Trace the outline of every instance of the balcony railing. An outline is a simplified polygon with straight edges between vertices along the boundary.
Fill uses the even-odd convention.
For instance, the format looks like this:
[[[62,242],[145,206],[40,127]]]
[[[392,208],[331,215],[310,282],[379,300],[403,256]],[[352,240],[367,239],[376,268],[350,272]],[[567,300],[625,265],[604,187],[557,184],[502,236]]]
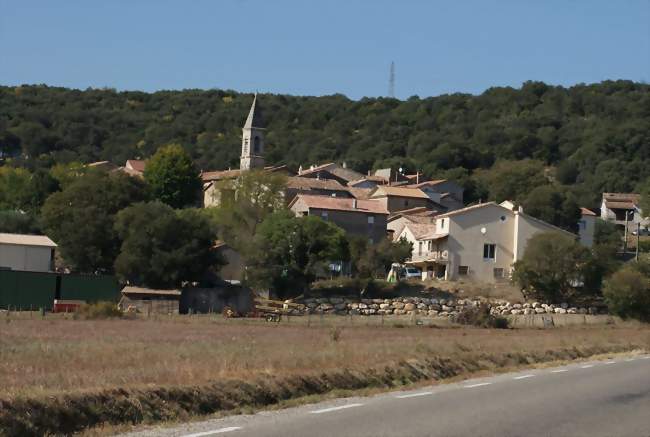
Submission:
[[[422,261],[448,261],[448,251],[444,250],[440,251],[423,252],[422,254],[415,254],[411,256],[411,261],[415,262]]]

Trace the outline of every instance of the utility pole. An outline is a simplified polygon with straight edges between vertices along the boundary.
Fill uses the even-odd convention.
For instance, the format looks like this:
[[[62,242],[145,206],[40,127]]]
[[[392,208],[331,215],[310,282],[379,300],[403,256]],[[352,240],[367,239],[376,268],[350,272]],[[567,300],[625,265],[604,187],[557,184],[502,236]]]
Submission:
[[[624,238],[623,253],[624,257],[627,253],[628,239],[628,220],[629,212],[631,211],[625,211],[625,221]]]
[[[640,222],[636,224],[636,254],[634,258],[637,261],[635,262],[639,262],[639,238],[641,235],[641,222]]]
[[[394,98],[395,96],[395,65],[394,61],[392,61],[390,66],[389,81],[389,88],[388,93],[390,98]]]

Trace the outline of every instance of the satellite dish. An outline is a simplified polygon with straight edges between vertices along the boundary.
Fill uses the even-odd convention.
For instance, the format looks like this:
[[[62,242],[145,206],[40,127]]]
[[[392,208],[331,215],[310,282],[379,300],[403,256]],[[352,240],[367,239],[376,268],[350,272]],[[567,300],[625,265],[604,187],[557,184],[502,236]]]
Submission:
[[[401,173],[403,173],[403,168],[401,167],[397,170]]]
[[[488,230],[484,227],[482,227],[480,231],[481,233],[481,234],[485,235],[487,231]]]

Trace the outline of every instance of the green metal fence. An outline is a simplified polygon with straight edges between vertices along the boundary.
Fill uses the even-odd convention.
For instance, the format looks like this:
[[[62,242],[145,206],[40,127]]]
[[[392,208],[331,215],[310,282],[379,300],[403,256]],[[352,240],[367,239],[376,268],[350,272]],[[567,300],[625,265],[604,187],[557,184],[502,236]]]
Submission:
[[[2,270],[0,273],[0,308],[8,308],[21,310],[38,309],[40,308],[51,309],[55,296],[57,279],[57,275],[50,273],[28,272]]]
[[[70,274],[66,275],[61,275],[60,299],[83,300],[87,302],[108,301],[116,301],[120,293],[120,288],[116,278],[112,276],[79,275],[75,274]]]
[[[116,277],[107,275],[89,275],[28,272],[8,270],[0,270],[0,308],[7,309],[26,310],[43,308],[48,310],[52,309],[54,298],[69,300],[82,300],[90,303],[100,301],[117,301],[120,294],[120,287]]]

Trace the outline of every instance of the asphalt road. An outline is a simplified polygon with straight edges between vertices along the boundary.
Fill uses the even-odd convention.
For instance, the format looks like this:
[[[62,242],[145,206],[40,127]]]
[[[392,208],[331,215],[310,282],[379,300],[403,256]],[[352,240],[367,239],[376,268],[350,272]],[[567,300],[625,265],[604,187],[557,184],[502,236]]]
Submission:
[[[563,367],[533,370],[464,381],[460,383],[421,387],[412,391],[392,392],[370,397],[347,398],[282,410],[192,423],[166,429],[158,428],[129,435],[134,436],[174,436],[193,437],[216,436],[236,437],[251,436],[317,437],[324,436],[357,436],[361,437],[402,436],[416,437],[421,436],[528,436],[650,437],[650,355],[630,357],[617,357],[613,360],[571,364]]]

